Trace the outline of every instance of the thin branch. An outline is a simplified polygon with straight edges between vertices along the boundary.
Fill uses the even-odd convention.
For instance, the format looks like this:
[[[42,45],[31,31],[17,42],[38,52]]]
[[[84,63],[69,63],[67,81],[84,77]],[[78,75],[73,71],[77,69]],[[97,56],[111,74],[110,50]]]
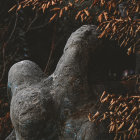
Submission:
[[[44,73],[46,73],[48,69],[49,63],[50,65],[50,61],[52,57],[52,56],[55,46],[55,39],[56,29],[56,25],[54,25],[54,30],[52,40],[51,50],[47,64],[45,68]]]
[[[6,65],[5,54],[5,49],[12,37],[15,31],[17,25],[18,17],[18,13],[16,10],[16,18],[13,29],[8,39],[4,44],[2,49],[2,53],[3,57],[2,55],[3,59],[3,67],[2,74],[0,79],[0,83],[3,79],[5,74],[6,68],[7,63]],[[19,5],[19,1],[17,1],[17,5]]]

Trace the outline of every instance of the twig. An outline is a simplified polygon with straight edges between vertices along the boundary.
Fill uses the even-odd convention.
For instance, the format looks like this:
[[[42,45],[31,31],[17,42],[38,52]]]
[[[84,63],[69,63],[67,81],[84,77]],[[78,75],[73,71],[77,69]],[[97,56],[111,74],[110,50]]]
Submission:
[[[5,74],[6,69],[6,65],[5,54],[5,49],[12,37],[15,31],[17,25],[18,17],[18,13],[16,10],[16,18],[14,26],[12,31],[8,39],[4,44],[2,49],[3,61],[3,67],[2,74],[0,79],[0,83],[3,79]],[[19,1],[17,1],[17,5],[19,5]]]
[[[36,12],[35,16],[27,28],[26,33],[28,32],[33,23],[37,20],[38,16],[38,10],[36,10]]]
[[[52,57],[53,51],[55,47],[55,39],[56,29],[56,25],[54,25],[54,30],[52,40],[51,50],[48,61],[47,60],[47,64],[45,68],[44,73],[46,73],[48,69],[48,67],[50,63],[50,61]]]

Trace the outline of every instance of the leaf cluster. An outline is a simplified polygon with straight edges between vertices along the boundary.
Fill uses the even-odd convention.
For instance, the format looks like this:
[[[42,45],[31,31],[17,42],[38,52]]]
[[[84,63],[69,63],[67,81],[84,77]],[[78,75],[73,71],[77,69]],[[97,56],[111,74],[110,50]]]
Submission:
[[[17,11],[28,6],[32,7],[33,10],[43,11],[43,13],[48,12],[52,13],[51,14],[50,18],[49,16],[49,22],[51,22],[58,18],[60,18],[67,15],[71,12],[75,11],[73,16],[75,17],[75,20],[81,20],[81,22],[87,21],[86,22],[91,24],[95,17],[98,22],[98,29],[100,29],[101,33],[100,32],[99,38],[103,38],[104,36],[114,40],[118,40],[120,46],[127,46],[128,48],[128,54],[132,53],[130,52],[135,52],[135,48],[139,45],[140,38],[139,40],[140,22],[139,16],[140,14],[140,2],[137,0],[88,0],[90,1],[84,0],[21,0],[18,6],[17,4],[8,11],[12,11],[15,7]]]
[[[89,120],[89,121],[93,122],[100,123],[104,121],[109,121],[108,130],[109,133],[114,133],[114,140],[118,140],[125,139],[123,140],[132,139],[130,140],[138,138],[137,137],[140,133],[140,125],[139,127],[140,119],[140,96],[136,95],[137,96],[132,95],[134,96],[129,95],[125,96],[120,95],[110,94],[105,91],[104,91],[100,98],[100,104],[104,106],[106,106],[107,109],[103,111],[97,111],[93,116],[90,112],[88,116]]]

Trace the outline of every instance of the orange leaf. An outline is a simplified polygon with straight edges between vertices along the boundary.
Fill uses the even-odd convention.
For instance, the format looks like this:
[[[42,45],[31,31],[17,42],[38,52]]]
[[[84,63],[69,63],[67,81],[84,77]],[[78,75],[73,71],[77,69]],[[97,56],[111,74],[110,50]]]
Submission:
[[[10,12],[18,6],[16,5],[15,5],[11,8],[10,8],[8,12]]]
[[[63,13],[63,9],[61,9],[59,15],[59,17],[61,17]]]
[[[17,9],[18,12],[21,8],[21,5],[19,5]]]
[[[108,13],[107,12],[103,12],[105,20],[109,19],[108,18]]]
[[[102,20],[103,14],[101,13],[98,17],[98,21],[101,22]]]
[[[89,13],[85,8],[84,11],[85,12],[88,17],[89,15]]]
[[[54,19],[57,15],[57,13],[56,13],[50,18],[49,22],[51,22],[53,19],[54,21]]]
[[[61,9],[57,7],[50,10],[51,11],[56,11]]]
[[[83,11],[79,11],[75,17],[75,20],[77,20],[80,15],[82,12]]]

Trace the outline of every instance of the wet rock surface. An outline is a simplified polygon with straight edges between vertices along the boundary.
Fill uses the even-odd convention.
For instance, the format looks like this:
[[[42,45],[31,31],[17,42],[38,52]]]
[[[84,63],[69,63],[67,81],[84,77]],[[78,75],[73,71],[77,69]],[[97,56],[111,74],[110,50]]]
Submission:
[[[84,25],[73,33],[68,40],[63,53],[62,57],[61,57],[53,74],[48,77],[47,78],[39,67],[33,62],[26,60],[19,62],[12,66],[9,72],[8,81],[8,94],[11,101],[10,110],[10,115],[12,123],[14,127],[14,131],[5,139],[8,140],[100,140],[111,139],[105,133],[105,129],[104,125],[96,125],[93,123],[88,121],[88,117],[87,116],[89,112],[96,112],[96,108],[95,105],[97,101],[97,96],[104,91],[104,87],[102,86],[91,85],[88,81],[88,68],[90,56],[89,54],[93,52],[96,48],[100,46],[100,41],[98,41],[97,36],[96,26],[92,25]]]

